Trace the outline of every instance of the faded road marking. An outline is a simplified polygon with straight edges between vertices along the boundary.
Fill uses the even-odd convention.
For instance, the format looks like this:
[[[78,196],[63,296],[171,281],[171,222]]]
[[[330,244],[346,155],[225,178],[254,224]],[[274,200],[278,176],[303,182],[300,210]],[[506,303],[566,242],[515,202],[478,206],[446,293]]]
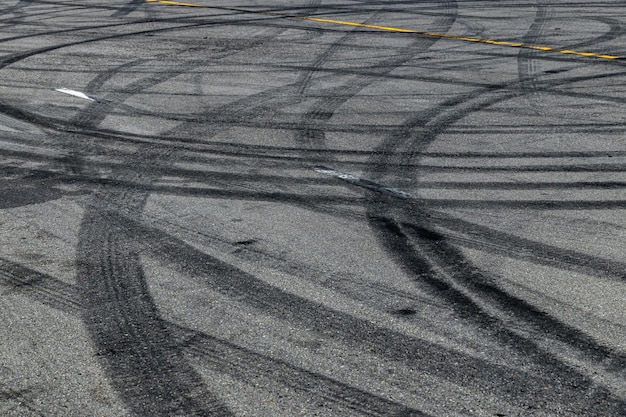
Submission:
[[[214,6],[165,0],[144,0],[149,3],[158,3],[168,5],[214,9],[237,11],[247,13],[259,14],[283,18],[304,20],[322,23],[341,25],[401,33],[415,34],[430,37],[500,46],[517,48],[538,50],[547,52],[610,60],[625,59],[621,56],[590,52],[586,52],[546,46],[526,44],[522,43],[507,41],[502,41],[487,39],[424,31],[369,24],[354,22],[303,16],[299,16],[270,12],[254,11],[248,10]]]

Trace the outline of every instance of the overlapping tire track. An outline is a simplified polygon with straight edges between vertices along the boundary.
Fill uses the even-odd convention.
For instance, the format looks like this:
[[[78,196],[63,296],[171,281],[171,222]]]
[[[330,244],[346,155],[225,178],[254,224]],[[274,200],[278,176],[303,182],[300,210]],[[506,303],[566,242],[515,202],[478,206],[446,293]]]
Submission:
[[[379,232],[382,242],[388,247],[390,255],[395,256],[415,277],[415,283],[420,287],[430,288],[433,295],[443,300],[461,316],[493,331],[494,339],[520,350],[522,354],[548,369],[554,369],[559,376],[586,383],[573,382],[574,386],[592,386],[588,376],[575,370],[571,364],[562,363],[560,359],[535,340],[536,329],[525,334],[511,330],[511,324],[504,324],[512,319],[520,323],[522,328],[529,325],[569,346],[580,352],[580,359],[610,375],[607,381],[609,387],[620,390],[621,380],[620,375],[626,364],[624,355],[617,353],[599,344],[589,337],[536,309],[531,305],[500,290],[489,275],[475,266],[450,243],[455,240],[437,231],[434,225],[441,225],[450,230],[479,227],[434,210],[417,200],[407,208],[387,199],[373,198],[369,205],[370,224]],[[611,391],[601,390],[595,400],[584,399],[576,409],[583,410],[591,404],[613,403],[606,409],[586,410],[589,416],[598,413],[609,415],[619,415],[625,406],[623,398],[614,396]],[[456,121],[456,117],[445,116],[439,119],[441,123],[431,123],[428,118],[419,117],[416,125],[422,130],[423,123],[432,124],[435,131],[427,130],[425,135],[413,135],[423,149],[442,132],[447,124]],[[499,242],[505,244],[512,252],[519,249],[517,242],[527,248],[532,244],[500,232]],[[603,260],[595,258],[585,271],[596,274],[608,265]],[[484,239],[485,245],[492,244],[496,232],[482,226],[479,241]],[[381,163],[379,157],[371,163],[377,170],[371,172],[371,176],[381,175],[386,163]],[[563,268],[564,261],[572,263],[573,259],[569,254],[551,262]],[[618,266],[613,272],[621,279],[621,270]],[[510,93],[502,92],[502,99],[511,98]],[[411,137],[410,130],[404,130],[403,137]],[[453,207],[463,206],[463,201],[449,205]],[[391,148],[385,148],[385,155],[391,155]],[[484,106],[493,105],[491,101],[485,101]],[[394,135],[393,140],[395,144],[399,135]],[[415,157],[419,159],[419,151],[415,151]],[[468,110],[462,110],[464,116]],[[543,257],[551,256],[542,253]]]
[[[113,383],[127,405],[139,415],[169,415],[181,413],[188,415],[231,415],[226,407],[209,391],[198,374],[187,363],[167,328],[163,326],[156,306],[149,293],[136,246],[129,242],[127,237],[113,229],[104,212],[96,206],[87,210],[81,228],[78,257],[82,262],[77,274],[79,284],[85,288],[86,307],[83,317]],[[97,192],[100,201],[96,200],[96,204],[116,204],[139,218],[149,193],[141,191],[121,191],[106,187]],[[149,166],[156,161],[163,162],[172,155],[172,151],[152,152],[147,148],[142,148],[141,163],[137,165],[139,154],[132,155],[136,166],[129,173],[125,167],[113,176],[122,180],[128,177],[148,185],[153,181]],[[120,103],[130,96],[189,70],[188,66],[160,76],[151,76],[125,88],[117,99]],[[81,117],[79,124],[97,126],[103,118],[103,112],[99,111]],[[276,36],[280,31],[272,30],[266,39],[260,38],[251,44],[255,46]],[[102,236],[108,236],[108,240],[101,241]],[[140,300],[144,306],[136,306]]]
[[[129,408],[139,415],[171,415],[181,413],[188,415],[231,415],[228,411],[206,388],[200,377],[186,362],[177,346],[171,345],[167,330],[163,327],[156,308],[147,290],[138,257],[128,245],[123,236],[107,233],[108,226],[97,207],[86,211],[80,235],[78,282],[84,288],[85,306],[83,313],[84,320],[96,346],[96,351],[104,363],[112,382]],[[146,195],[109,190],[99,194],[107,200],[115,201],[139,215]],[[176,73],[142,81],[131,88],[130,95],[188,70],[182,68]],[[104,117],[101,111],[79,119],[74,124],[84,125],[97,124],[95,118]],[[20,55],[21,58],[66,46],[59,45]],[[77,156],[89,154],[90,149],[83,145]],[[62,138],[68,144],[72,142],[76,143],[77,135],[73,135],[69,140]],[[76,158],[72,158],[71,166],[78,166]],[[98,240],[104,236],[106,241]]]
[[[402,405],[357,389],[348,385],[316,373],[298,368],[286,362],[257,353],[220,339],[192,329],[183,327],[172,322],[163,321],[162,325],[172,334],[178,349],[207,362],[220,371],[236,377],[249,384],[254,385],[256,381],[271,378],[271,382],[282,384],[293,389],[311,393],[324,399],[365,415],[416,417],[426,415]],[[0,260],[0,282],[14,291],[22,293],[33,299],[46,305],[72,315],[81,315],[85,306],[78,287],[57,280],[52,277],[5,260]],[[274,375],[280,375],[277,379]]]
[[[138,414],[160,412],[141,397],[153,399],[171,384],[185,390],[203,386],[186,363],[177,340],[208,361],[215,362],[214,341],[210,336],[164,324],[146,288],[139,253],[145,250],[170,259],[185,274],[200,280],[210,278],[206,285],[280,319],[297,323],[319,322],[315,331],[329,338],[337,334],[347,344],[356,344],[379,355],[410,364],[420,362],[428,373],[440,369],[442,379],[456,379],[501,394],[530,380],[537,384],[551,382],[531,374],[510,378],[508,369],[452,352],[445,352],[446,358],[438,361],[440,346],[432,345],[422,353],[410,352],[417,341],[383,328],[378,328],[345,314],[323,308],[279,290],[257,278],[156,230],[147,230],[135,222],[142,217],[146,199],[153,192],[167,192],[167,187],[160,188],[153,183],[164,174],[193,178],[203,174],[187,170],[163,167],[180,155],[175,146],[141,147],[141,151],[148,150],[141,163],[128,173],[123,162],[111,168],[117,171],[97,192],[97,198],[87,213],[82,231],[81,274],[92,310],[82,311],[90,325],[106,362],[112,367],[112,379]],[[506,344],[520,343],[520,349],[538,363],[548,366],[571,383],[580,385],[558,394],[528,391],[520,397],[504,395],[508,402],[523,405],[528,398],[585,408],[587,399],[577,399],[582,388],[593,387],[590,381],[552,357],[542,360],[540,349],[527,339],[507,330],[507,325],[496,324],[467,293],[478,294],[478,299],[496,305],[511,301],[500,294],[489,300],[488,295],[495,289],[476,283],[487,278],[466,265],[467,261],[449,241],[456,245],[460,241],[440,233],[429,224],[417,222],[400,209],[394,220],[380,215],[378,209],[391,207],[394,214],[396,203],[373,198],[369,205],[371,224],[394,254],[415,274],[422,278],[439,279],[441,273],[424,268],[448,268],[455,284],[464,288],[454,295],[445,280],[433,281],[432,287],[452,292],[447,301],[460,304],[457,311],[490,330],[504,331],[505,335],[492,335]],[[364,88],[411,57],[407,55],[398,61],[385,63],[389,67],[369,77],[359,77],[345,85],[340,99],[332,97],[318,101],[296,126],[295,131],[313,132],[311,145],[323,147],[323,131],[335,111]],[[228,125],[197,126],[193,123],[183,127],[188,138],[192,132],[210,136],[248,117],[259,105],[260,95],[241,100],[233,105],[206,113],[205,120],[217,116]],[[354,402],[347,400],[347,407],[372,415],[396,412],[400,415],[420,415],[417,411],[385,402],[356,389]],[[412,172],[420,155],[408,143],[404,147],[409,157],[398,161],[395,147],[379,149],[381,156],[369,162],[378,169],[371,172],[373,177],[382,178],[390,167],[404,165],[406,172]],[[180,411],[202,414],[214,407],[227,414],[219,404],[198,401],[203,395],[174,394],[162,398],[167,403],[160,413]],[[222,352],[231,362],[227,364],[217,362],[214,366],[232,375],[246,374],[245,366],[261,359],[245,349],[226,344]],[[248,192],[249,198],[273,200],[322,210],[316,196],[291,195],[280,189],[276,192]],[[480,235],[483,241],[495,235],[503,244],[509,236],[473,224],[439,216],[435,225]],[[105,106],[95,105],[74,120],[79,134],[66,143],[89,133],[102,119]],[[319,375],[311,377],[320,387],[313,395],[328,395],[341,402],[340,391],[352,388]],[[542,314],[521,302],[515,320],[528,321],[542,329],[560,326],[553,320],[536,319]],[[274,96],[280,91],[298,91],[304,95],[310,88],[311,75],[305,75],[295,85],[262,93],[270,107],[282,105]],[[100,337],[110,324],[97,322],[100,317],[115,317],[114,323],[130,323],[130,327],[119,327],[113,334],[129,333],[129,339],[120,338],[121,350],[111,339]],[[128,363],[140,346],[156,350],[147,370],[128,368]],[[571,336],[581,342],[586,353],[601,348],[595,359],[601,359],[607,352],[585,337],[562,326],[560,333],[567,344]],[[283,379],[292,385],[307,372],[269,360],[266,368],[259,366],[258,375],[264,376],[272,366],[281,366],[288,376]],[[611,412],[621,406],[605,391],[599,389],[589,401],[609,399],[614,405],[590,407],[589,413]],[[127,388],[137,374],[162,381],[161,391],[140,385],[134,391]],[[476,368],[492,370],[505,386],[493,387],[479,376],[468,376]],[[198,189],[196,195],[245,198],[246,192]],[[430,141],[461,117],[454,115],[435,121]],[[577,255],[564,251],[555,264],[562,264],[564,258],[581,268],[595,269],[588,259],[576,260]],[[169,75],[136,86],[118,97],[121,101],[167,79]],[[253,188],[269,180],[273,185],[292,186],[300,182],[260,175]],[[62,161],[84,178],[89,164],[79,159]],[[507,241],[507,250],[514,250],[520,245],[534,248],[538,260],[544,247],[519,239],[512,245]],[[243,176],[217,172],[212,178],[235,182],[244,180]],[[414,127],[437,115],[436,110],[412,126],[405,127],[401,133],[413,137]],[[355,205],[364,200],[328,197],[329,207],[346,200]],[[118,207],[130,220],[101,209],[108,204]],[[171,371],[162,376],[151,373],[161,362]],[[315,62],[315,70],[322,67],[335,45]],[[89,145],[76,154],[102,152],[97,146]],[[296,155],[304,161],[312,154],[295,147]],[[456,370],[444,365],[452,358],[463,365]],[[189,187],[171,187],[173,193],[195,192]],[[411,214],[422,213],[418,204],[407,209]],[[225,278],[232,275],[240,285],[235,288]],[[104,82],[113,72],[94,81],[93,87]],[[122,160],[133,161],[136,154],[121,154]],[[126,359],[110,357],[112,352],[122,352]],[[616,263],[610,273],[617,273],[622,264]],[[365,340],[363,334],[375,334],[374,340]],[[623,364],[614,361],[613,368],[618,371]],[[431,256],[418,258],[420,250]],[[128,288],[128,294],[119,293],[119,288]],[[158,345],[158,339],[169,341],[163,346]],[[119,184],[129,188],[122,191],[116,189]],[[450,106],[463,105],[463,98]],[[106,280],[86,280],[97,276]],[[595,266],[604,262],[595,258]],[[126,275],[130,280],[119,281]]]
[[[397,205],[387,199],[377,198],[369,206],[372,226],[379,231],[382,240],[389,249],[389,253],[396,256],[415,276],[417,285],[430,287],[433,293],[443,298],[461,314],[469,319],[483,321],[479,325],[496,330],[495,338],[519,348],[530,358],[548,367],[555,367],[559,375],[563,376],[571,372],[570,364],[560,363],[560,359],[549,354],[530,338],[511,331],[502,323],[497,323],[502,312],[510,312],[518,320],[533,324],[555,336],[563,343],[572,345],[583,353],[581,359],[592,363],[617,377],[608,383],[619,390],[623,382],[619,376],[626,364],[625,357],[601,346],[587,336],[563,324],[521,300],[517,300],[501,291],[484,272],[472,265],[471,261],[451,245],[448,236],[437,232],[433,225],[443,225],[454,230],[461,221],[443,213],[432,212],[418,200],[406,211],[396,208],[395,215],[381,214],[390,212],[392,207]],[[420,150],[425,150],[446,128],[471,112],[478,111],[499,101],[515,97],[510,92],[502,91],[499,98],[470,109],[462,110],[454,116],[444,114],[450,111],[447,107],[442,107],[442,116],[436,111],[430,115],[418,116],[389,139],[386,146],[380,148],[384,155],[378,155],[371,161],[376,171],[370,171],[370,177],[380,178],[389,165],[389,155],[393,155],[392,149],[415,149],[413,159],[405,159],[407,165],[413,160],[420,159]],[[529,75],[524,61],[520,59],[520,86],[525,95],[537,90],[533,76]],[[596,411],[618,415],[624,409],[624,400],[618,397],[613,399],[613,405],[604,411]],[[448,103],[455,107],[469,102],[477,96],[473,93],[468,96]],[[480,239],[490,242],[494,234],[488,228],[481,228]],[[540,6],[535,26],[542,24],[546,14]],[[602,402],[614,395],[606,390],[596,401]],[[484,309],[490,303],[498,306],[499,314]],[[510,241],[507,235],[507,247],[518,249],[513,242],[522,243],[521,239]],[[398,138],[408,138],[411,144],[397,145]],[[607,264],[597,258],[594,265],[601,269]],[[463,201],[452,202],[451,207],[463,207]],[[542,32],[536,28],[528,33]],[[562,260],[554,262],[562,267]],[[615,272],[622,273],[618,267]],[[592,416],[594,411],[587,410]],[[586,405],[580,404],[582,410]]]

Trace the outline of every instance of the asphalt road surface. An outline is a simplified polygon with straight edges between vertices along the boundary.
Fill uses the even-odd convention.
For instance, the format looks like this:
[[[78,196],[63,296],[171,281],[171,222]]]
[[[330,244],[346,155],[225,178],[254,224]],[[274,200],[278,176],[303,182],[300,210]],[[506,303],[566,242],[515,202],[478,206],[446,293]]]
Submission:
[[[621,0],[442,1],[308,0],[199,0],[192,4],[158,0],[3,0],[0,5],[0,416],[626,416],[626,39],[626,4]]]

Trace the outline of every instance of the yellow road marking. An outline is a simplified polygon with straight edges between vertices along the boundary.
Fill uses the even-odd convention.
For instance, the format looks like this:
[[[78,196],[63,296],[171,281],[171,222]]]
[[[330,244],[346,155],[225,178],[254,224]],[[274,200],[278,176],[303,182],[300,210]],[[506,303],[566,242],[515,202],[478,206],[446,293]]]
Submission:
[[[188,3],[179,2],[175,1],[163,0],[146,0],[146,2],[151,3],[159,3],[167,5],[171,5],[189,7],[195,7],[206,8],[206,6],[198,4]]]
[[[501,46],[528,49],[594,58],[613,60],[625,58],[621,56],[588,52],[584,52],[538,45],[534,45],[505,41],[501,41],[471,37],[466,37],[448,34],[430,32],[392,27],[329,19],[303,16],[296,16],[267,12],[257,12],[242,9],[238,11],[273,16],[277,17],[295,19],[312,21],[316,22],[350,26],[385,31],[400,33],[411,33],[436,38],[447,39]],[[188,7],[235,10],[231,8],[188,3],[166,0],[145,0],[145,2]]]

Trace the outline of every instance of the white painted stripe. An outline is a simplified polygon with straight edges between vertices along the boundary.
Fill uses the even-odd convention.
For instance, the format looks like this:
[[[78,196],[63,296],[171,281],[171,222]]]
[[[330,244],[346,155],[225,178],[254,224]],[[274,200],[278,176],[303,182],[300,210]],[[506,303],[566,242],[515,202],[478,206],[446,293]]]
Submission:
[[[85,99],[91,101],[95,101],[99,103],[108,103],[111,101],[110,100],[105,99],[94,96],[90,96],[78,91],[65,88],[59,88],[54,90],[56,91],[74,96]]]
[[[391,195],[397,198],[408,199],[413,199],[412,195],[403,191],[393,188],[387,187],[383,185],[367,180],[356,177],[350,174],[345,173],[323,166],[315,166],[313,169],[318,173],[331,176],[348,182],[355,185],[375,191]]]
[[[96,101],[96,99],[89,96],[81,92],[65,88],[59,88],[54,90],[56,91],[74,96],[82,98],[88,100],[92,101]]]

